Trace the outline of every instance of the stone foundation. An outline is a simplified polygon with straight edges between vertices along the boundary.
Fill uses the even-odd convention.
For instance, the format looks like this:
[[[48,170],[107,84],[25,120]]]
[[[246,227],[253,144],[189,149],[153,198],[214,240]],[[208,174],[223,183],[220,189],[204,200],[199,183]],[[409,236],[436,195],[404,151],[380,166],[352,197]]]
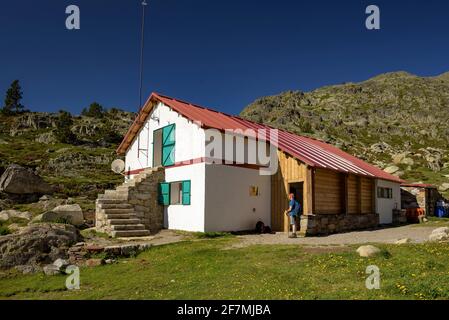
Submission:
[[[350,214],[340,214],[336,215],[322,214],[320,215],[305,215],[301,216],[300,227],[300,234],[306,236],[324,235],[344,232],[374,228],[379,225],[379,214],[363,214],[358,215]]]
[[[159,183],[165,181],[165,172],[164,168],[149,168],[144,170],[140,173],[114,190],[106,190],[105,193],[100,195],[96,202],[96,229],[97,231],[106,233],[114,237],[121,237],[144,236],[160,231],[163,227],[164,207],[158,203],[158,189]]]
[[[135,185],[137,186],[128,192],[128,203],[132,205],[137,216],[145,226],[147,230],[150,230],[152,234],[160,231],[163,227],[164,211],[164,207],[158,203],[158,187],[160,183],[165,181],[165,170],[162,168],[158,168],[146,179],[138,184]]]

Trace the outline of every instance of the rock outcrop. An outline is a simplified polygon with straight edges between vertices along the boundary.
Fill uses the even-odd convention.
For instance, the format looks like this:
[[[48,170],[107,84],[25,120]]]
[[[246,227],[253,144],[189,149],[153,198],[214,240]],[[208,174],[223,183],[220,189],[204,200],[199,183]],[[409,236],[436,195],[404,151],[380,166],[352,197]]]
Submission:
[[[0,178],[0,191],[12,194],[20,195],[41,194],[51,194],[53,191],[52,187],[30,169],[25,168],[21,166],[13,164],[8,167]]]
[[[27,212],[22,212],[15,210],[5,210],[0,212],[0,221],[8,221],[12,219],[18,219],[31,220],[32,216],[31,213]]]
[[[78,204],[71,205],[64,205],[58,206],[51,211],[45,212],[36,220],[40,220],[42,222],[62,222],[69,223],[76,226],[82,225],[84,222],[84,218],[83,213],[81,208]]]
[[[449,228],[447,227],[440,227],[442,228],[438,228],[432,231],[431,235],[429,237],[429,241],[432,242],[448,241],[449,239]]]
[[[361,246],[356,250],[358,254],[362,257],[371,257],[376,255],[380,253],[381,251],[380,249],[374,246],[370,245],[363,245],[365,246]]]
[[[71,245],[79,241],[82,238],[76,228],[70,225],[58,224],[43,224],[30,225],[18,233],[0,237],[0,268],[10,268],[17,267],[24,270],[31,269],[35,270],[46,264],[51,264],[59,258],[66,259],[68,256],[68,250]]]

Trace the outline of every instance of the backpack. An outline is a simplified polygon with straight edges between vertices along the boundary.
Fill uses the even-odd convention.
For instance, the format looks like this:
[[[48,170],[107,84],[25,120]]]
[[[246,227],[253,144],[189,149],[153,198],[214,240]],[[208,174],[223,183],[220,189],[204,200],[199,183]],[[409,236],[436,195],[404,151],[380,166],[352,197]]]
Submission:
[[[295,200],[295,204],[293,209],[292,207],[292,210],[294,214],[295,216],[296,214],[296,216],[300,214],[301,208],[301,206],[299,202]]]

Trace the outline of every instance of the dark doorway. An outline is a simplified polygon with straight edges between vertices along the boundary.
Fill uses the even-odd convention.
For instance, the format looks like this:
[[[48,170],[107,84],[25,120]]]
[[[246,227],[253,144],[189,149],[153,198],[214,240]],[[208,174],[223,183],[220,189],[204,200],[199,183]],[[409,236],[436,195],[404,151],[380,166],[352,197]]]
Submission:
[[[298,182],[294,183],[289,183],[289,193],[293,193],[295,195],[295,199],[300,203],[301,207],[301,212],[300,210],[301,215],[303,214],[302,209],[303,211],[304,195],[304,182]]]

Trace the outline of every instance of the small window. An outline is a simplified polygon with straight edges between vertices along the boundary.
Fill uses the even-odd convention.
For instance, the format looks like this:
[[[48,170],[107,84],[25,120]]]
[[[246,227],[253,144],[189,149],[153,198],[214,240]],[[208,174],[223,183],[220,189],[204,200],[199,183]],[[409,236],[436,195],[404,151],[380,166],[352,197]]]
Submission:
[[[175,164],[175,124],[172,124],[157,130],[153,131],[153,167],[164,166],[170,166]]]
[[[378,187],[377,190],[377,197],[379,198],[388,199],[392,199],[393,197],[393,192],[392,188]]]
[[[176,182],[170,184],[170,204],[173,205],[181,204],[182,196],[182,182]]]
[[[191,184],[190,180],[187,181],[183,181],[167,183],[159,183],[159,204],[168,206],[169,205],[190,205],[191,201]]]

